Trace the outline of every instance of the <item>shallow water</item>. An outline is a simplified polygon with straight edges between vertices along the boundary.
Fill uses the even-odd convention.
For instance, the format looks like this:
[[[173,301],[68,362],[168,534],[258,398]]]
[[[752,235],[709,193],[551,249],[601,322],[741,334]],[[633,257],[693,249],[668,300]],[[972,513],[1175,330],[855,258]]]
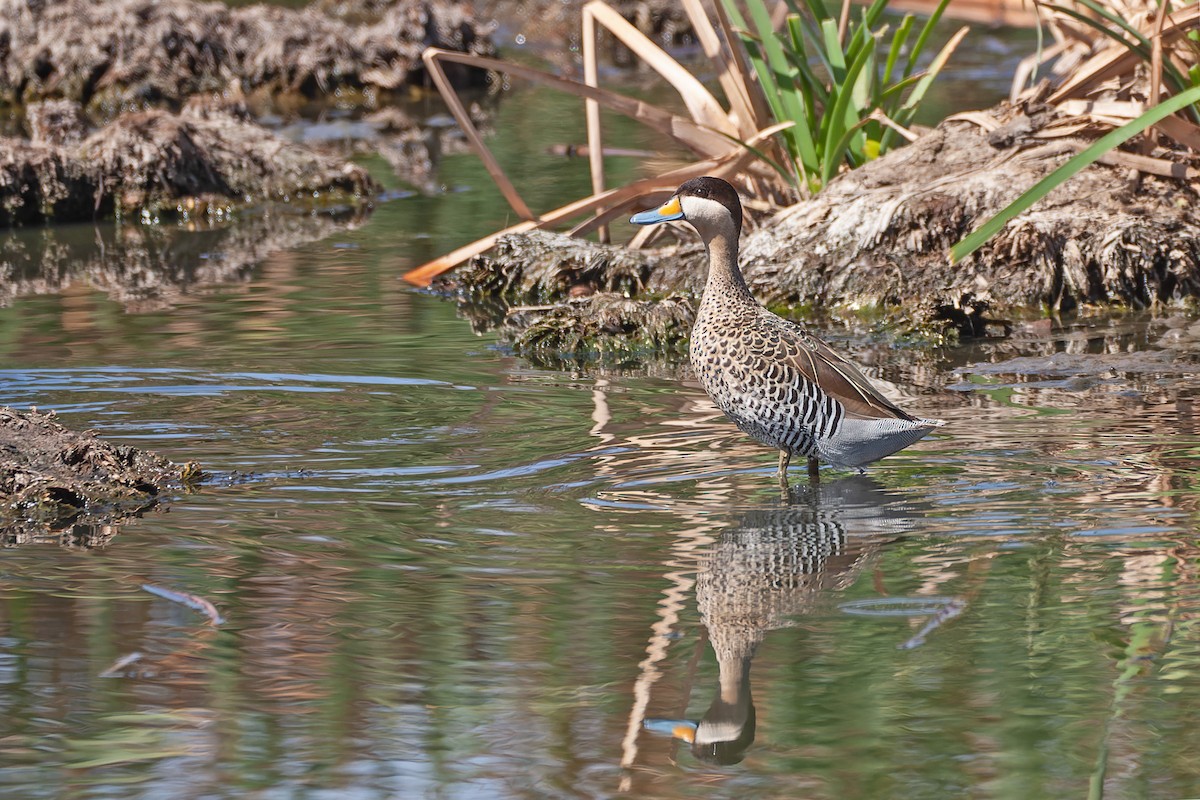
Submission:
[[[775,458],[724,421],[683,368],[661,363],[634,370],[543,371],[472,334],[447,302],[407,290],[397,276],[453,239],[497,223],[479,172],[466,158],[447,160],[445,179],[465,191],[392,200],[348,230],[315,220],[285,248],[238,261],[263,235],[252,223],[235,233],[83,227],[28,230],[2,240],[7,259],[58,254],[53,276],[25,268],[26,288],[0,311],[0,403],[56,409],[66,424],[203,465],[214,481],[127,525],[4,550],[0,574],[0,791],[17,798],[999,797],[1182,798],[1200,793],[1200,643],[1196,519],[1200,442],[1194,414],[1199,338],[1189,318],[1069,320],[1055,330],[930,353],[828,332],[909,408],[950,422],[942,432],[857,476],[831,470],[782,498],[773,480]],[[110,288],[104,276],[132,264],[143,270],[135,292]],[[207,599],[224,621],[170,598],[173,591]],[[670,736],[699,724],[692,737],[733,741],[696,749]],[[155,282],[164,269],[184,274],[177,283]],[[268,218],[269,231],[298,223]]]

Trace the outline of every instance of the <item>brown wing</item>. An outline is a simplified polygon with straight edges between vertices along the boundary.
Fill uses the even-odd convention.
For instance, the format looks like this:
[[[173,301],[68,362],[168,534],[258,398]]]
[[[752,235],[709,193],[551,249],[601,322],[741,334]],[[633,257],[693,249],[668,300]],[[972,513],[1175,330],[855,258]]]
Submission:
[[[781,319],[785,326],[784,335],[797,346],[798,351],[787,360],[825,392],[840,402],[849,414],[871,418],[894,418],[911,421],[916,419],[881,395],[855,365],[837,353],[824,342],[798,326]]]

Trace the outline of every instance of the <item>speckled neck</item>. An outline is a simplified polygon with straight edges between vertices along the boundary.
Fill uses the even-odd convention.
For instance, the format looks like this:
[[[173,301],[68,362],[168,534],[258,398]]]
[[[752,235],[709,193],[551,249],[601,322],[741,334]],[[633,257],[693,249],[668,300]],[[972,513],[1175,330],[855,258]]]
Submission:
[[[703,304],[716,304],[720,306],[741,305],[756,305],[737,263],[738,248],[736,239],[722,231],[705,240],[709,266],[709,270],[704,293]]]

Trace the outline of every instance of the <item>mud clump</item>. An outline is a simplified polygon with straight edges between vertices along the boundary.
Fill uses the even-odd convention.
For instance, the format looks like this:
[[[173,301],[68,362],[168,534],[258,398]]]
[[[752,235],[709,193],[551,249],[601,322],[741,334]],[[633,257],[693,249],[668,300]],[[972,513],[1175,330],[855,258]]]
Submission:
[[[150,451],[104,442],[89,432],[75,433],[57,423],[53,414],[0,408],[0,544],[18,544],[42,533],[81,523],[104,524],[140,513],[157,503],[164,492],[198,481],[202,477],[197,464],[180,466]]]
[[[596,360],[607,362],[631,360],[647,357],[681,356],[686,354],[686,343],[695,320],[695,304],[691,298],[678,295],[657,299],[635,300],[611,293],[600,293],[549,307],[514,308],[501,332],[507,333],[515,350],[539,364],[548,365],[566,361],[583,363]]]
[[[241,8],[183,0],[56,0],[52,2],[0,0],[0,107],[9,107],[9,132],[20,121],[29,139],[0,137],[0,226],[87,220],[113,215],[136,215],[140,223],[226,212],[271,201],[300,206],[300,211],[369,203],[382,189],[365,170],[346,160],[347,154],[329,154],[287,141],[256,122],[268,115],[290,116],[299,111],[374,109],[429,82],[420,55],[429,46],[487,56],[495,55],[490,26],[477,24],[469,4],[443,0],[394,0],[373,5],[361,18],[335,15],[341,4],[318,2],[299,10],[264,4]],[[480,69],[455,67],[447,75],[456,87],[485,86],[489,75]],[[428,141],[412,133],[413,162]]]
[[[553,303],[586,292],[610,292],[632,296],[662,289],[672,279],[666,254],[637,251],[617,246],[600,245],[584,240],[542,231],[502,236],[488,253],[474,258],[460,269],[439,279],[435,285],[435,290],[455,295],[469,304],[495,298],[509,305],[528,303]]]
[[[1038,131],[1053,118],[1050,112],[1024,115],[1021,108],[1004,104],[986,113],[1001,125],[1016,119],[1024,123],[1002,138],[965,121],[946,121],[911,144],[836,179],[814,199],[786,210],[746,240],[742,264],[751,289],[767,303],[899,307],[919,317],[971,304],[1005,314],[1014,309],[1072,310],[1080,306],[1113,304],[1146,307],[1200,296],[1200,209],[1195,188],[1185,181],[1133,173],[1127,168],[1097,164],[1087,168],[1010,222],[983,248],[956,265],[948,258],[949,248],[1088,144],[1086,140],[1038,138]]]
[[[0,139],[0,227],[49,221],[80,221],[115,214],[134,215],[149,221],[164,215],[185,218],[225,212],[251,204],[283,201],[318,207],[368,202],[381,188],[363,168],[279,138],[262,127],[220,110],[189,111],[179,114],[156,110],[127,113],[85,138],[79,135],[76,118],[60,103],[36,117],[37,140]]]

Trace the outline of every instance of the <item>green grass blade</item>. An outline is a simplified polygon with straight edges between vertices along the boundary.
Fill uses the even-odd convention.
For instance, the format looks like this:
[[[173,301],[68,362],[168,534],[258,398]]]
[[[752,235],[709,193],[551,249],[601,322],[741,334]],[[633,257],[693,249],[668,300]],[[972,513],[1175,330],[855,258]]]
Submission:
[[[1046,4],[1046,8],[1073,19],[1095,30],[1115,42],[1123,45],[1148,62],[1151,57],[1151,43],[1137,31],[1124,25],[1123,29],[1132,36],[1133,42],[1126,38],[1094,18],[1078,10],[1065,6]]]
[[[1148,50],[1151,46],[1150,41],[1136,28],[1104,6],[1091,0],[1077,0],[1077,2],[1108,21],[1126,33]]]
[[[846,152],[849,148],[852,140],[856,135],[860,134],[867,125],[875,121],[869,118],[863,118],[846,130],[845,130],[840,138],[834,145],[834,149],[839,152]],[[837,173],[836,168],[831,177],[836,177]],[[863,162],[870,160],[864,158]]]
[[[886,10],[889,0],[876,0],[863,12],[864,26],[872,30],[884,11]]]
[[[742,140],[725,133],[718,131],[720,135],[750,152],[757,158],[768,165],[781,176],[786,183],[798,189],[797,175],[789,171],[759,148],[749,144]]]
[[[944,66],[967,32],[967,28],[962,28],[953,35],[934,58],[927,69],[917,82],[913,90],[894,115],[889,114],[894,121],[903,126],[907,127],[917,110],[925,95]],[[881,152],[885,152],[897,134],[893,129],[887,128],[881,136]]]
[[[875,107],[874,94],[876,67],[876,47],[871,47],[865,50],[865,64],[858,74],[851,91],[851,102],[846,112],[845,127],[852,131],[856,129],[859,122],[867,118]],[[855,165],[860,165],[866,161],[864,149],[865,136],[855,136],[849,143]],[[877,45],[878,40],[873,36],[870,41]]]
[[[836,19],[836,16],[829,13],[822,0],[805,0],[813,17],[819,24],[823,21],[829,19]]]
[[[847,68],[846,55],[839,44],[837,24],[836,20],[828,19],[821,22],[824,51],[830,64],[831,74],[831,81],[834,85],[843,86],[846,82],[846,72]]]
[[[807,62],[807,50],[805,46],[803,28],[799,16],[789,15],[787,22],[788,33],[792,44],[792,49],[788,54],[792,59],[797,72],[797,86],[803,98],[805,110],[805,122],[810,130],[815,127],[818,90],[821,97],[825,96],[824,88],[816,78]]]
[[[761,46],[766,68],[772,73],[772,82],[776,87],[779,107],[783,113],[776,112],[778,121],[801,121],[807,118],[802,92],[797,88],[796,71],[785,54],[782,43],[772,27],[768,10],[763,0],[748,0],[747,7],[758,33],[758,42]],[[788,139],[793,142],[807,172],[817,172],[819,162],[815,143],[812,138],[810,128],[806,125],[796,125],[789,129]]]
[[[846,80],[842,85],[832,108],[826,109],[826,113],[829,123],[824,135],[823,163],[821,173],[822,185],[827,184],[830,179],[836,175],[844,157],[845,149],[838,149],[838,144],[861,116],[851,111],[855,83],[868,63],[874,64],[871,49],[864,49],[857,60],[851,64],[846,73]]]
[[[760,87],[772,114],[778,120],[785,120],[785,111],[781,101],[780,92],[773,73],[766,64],[760,44],[748,31],[748,26],[734,0],[720,0],[732,24],[737,31],[747,54],[747,58],[759,79]],[[800,159],[800,153],[795,141],[789,137],[784,137],[793,158]]]
[[[904,71],[905,79],[912,74],[929,38],[942,15],[950,0],[941,0],[931,16],[927,20],[920,32],[907,59]]]
[[[881,80],[881,84],[885,87],[890,85],[897,60],[911,32],[915,19],[911,14],[905,16],[893,37]]]
[[[885,88],[882,94],[883,99],[885,103],[897,103],[902,97],[904,92],[925,78],[927,73],[925,71],[921,71]]]
[[[966,32],[965,27],[958,32],[948,41],[934,58],[902,106],[907,109],[914,109],[920,104],[931,85],[947,62]]]
[[[874,29],[879,13],[887,5],[887,0],[876,0],[870,8],[861,9],[861,21],[855,25],[852,16],[848,26],[847,46],[845,47],[846,59],[848,63],[853,62],[859,55],[862,47],[868,46],[871,38],[875,34]]]
[[[950,257],[952,263],[956,263],[977,250],[997,233],[1004,225],[1103,155],[1169,115],[1200,101],[1200,85],[1172,97],[1149,110],[1130,122],[1110,132],[1044,178],[966,237],[951,248]]]

